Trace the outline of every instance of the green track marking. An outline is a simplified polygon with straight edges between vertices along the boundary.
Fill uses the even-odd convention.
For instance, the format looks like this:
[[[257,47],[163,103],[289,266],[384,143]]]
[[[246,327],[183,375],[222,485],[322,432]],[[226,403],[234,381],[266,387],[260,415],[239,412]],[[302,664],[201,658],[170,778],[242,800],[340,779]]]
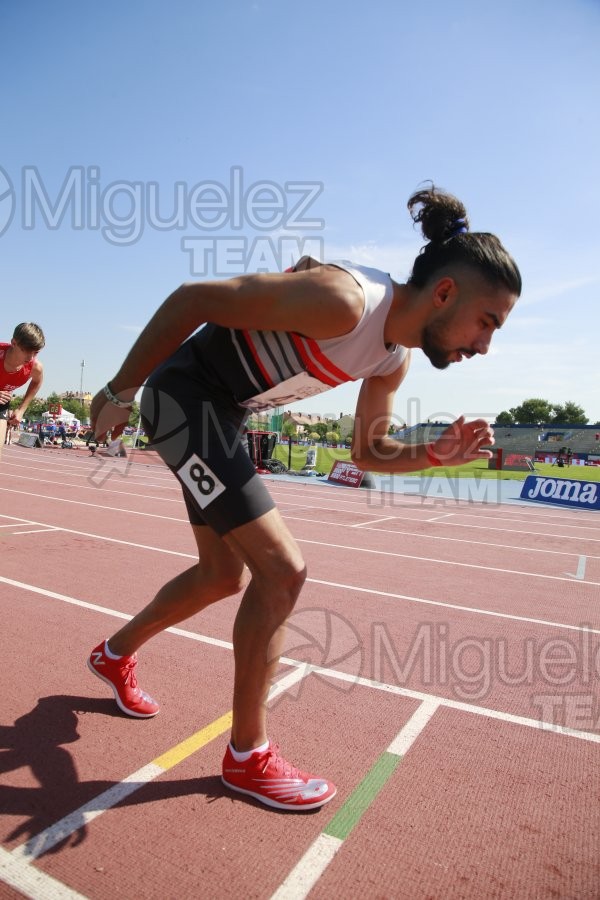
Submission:
[[[389,779],[401,761],[402,757],[386,751],[378,759],[366,775],[326,827],[323,833],[341,840],[345,840]]]

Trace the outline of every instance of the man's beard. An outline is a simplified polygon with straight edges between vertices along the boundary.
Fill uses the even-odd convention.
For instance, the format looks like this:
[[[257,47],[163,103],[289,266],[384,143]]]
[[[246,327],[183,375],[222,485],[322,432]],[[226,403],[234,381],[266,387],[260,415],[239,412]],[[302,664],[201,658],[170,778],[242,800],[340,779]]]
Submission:
[[[436,368],[442,370],[448,367],[451,361],[448,357],[448,351],[444,346],[441,339],[445,330],[443,326],[432,324],[427,326],[423,329],[421,348],[432,364]]]

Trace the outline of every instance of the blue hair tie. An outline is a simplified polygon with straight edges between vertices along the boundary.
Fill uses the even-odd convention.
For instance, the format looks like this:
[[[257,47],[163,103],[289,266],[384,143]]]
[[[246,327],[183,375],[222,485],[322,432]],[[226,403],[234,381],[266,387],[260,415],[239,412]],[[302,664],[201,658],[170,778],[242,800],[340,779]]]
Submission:
[[[464,218],[460,218],[455,221],[455,226],[449,236],[451,238],[459,234],[468,232],[468,228],[466,224],[466,220]]]

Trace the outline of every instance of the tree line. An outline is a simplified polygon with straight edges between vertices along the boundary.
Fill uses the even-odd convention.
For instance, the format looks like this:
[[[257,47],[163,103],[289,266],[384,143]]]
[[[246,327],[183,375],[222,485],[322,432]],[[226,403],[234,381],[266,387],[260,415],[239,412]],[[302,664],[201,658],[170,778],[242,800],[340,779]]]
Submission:
[[[590,423],[582,407],[571,401],[566,401],[563,405],[539,398],[531,398],[525,400],[519,405],[499,413],[496,417],[496,424],[504,426],[521,425],[553,425],[586,425]],[[60,404],[62,408],[70,412],[80,421],[85,421],[89,416],[89,409],[76,399],[62,399],[54,392],[47,399],[35,398],[29,405],[26,418],[30,420],[40,420],[43,412],[47,410],[50,404]],[[334,422],[314,423],[310,429],[321,439],[325,438],[326,432],[339,432],[339,423]],[[129,424],[136,427],[139,420],[139,405],[134,401]],[[15,396],[11,402],[11,408],[17,408],[22,398]],[[334,440],[334,435],[327,439]],[[600,425],[600,420],[594,424]]]
[[[73,414],[79,422],[84,422],[89,419],[89,408],[74,398],[60,398],[57,393],[52,393],[46,399],[37,397],[32,400],[28,407],[25,418],[29,421],[38,421],[42,419],[42,414],[48,409],[50,405],[60,405],[62,409]],[[130,426],[137,427],[139,420],[139,405],[135,400],[132,405],[132,409],[129,421]],[[22,397],[14,396],[10,403],[10,408],[17,408],[20,404]]]
[[[531,398],[524,401],[519,405],[497,414],[496,424],[505,426],[518,425],[536,425],[540,424],[549,425],[586,425],[590,423],[582,407],[571,401],[560,404],[539,398]],[[599,425],[600,421],[594,424]]]

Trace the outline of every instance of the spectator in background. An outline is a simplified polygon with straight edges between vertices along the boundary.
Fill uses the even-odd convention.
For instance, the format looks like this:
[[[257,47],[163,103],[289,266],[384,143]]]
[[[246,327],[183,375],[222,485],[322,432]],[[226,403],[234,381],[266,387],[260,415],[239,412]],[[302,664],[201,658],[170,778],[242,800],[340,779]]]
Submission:
[[[5,437],[4,444],[9,445],[12,443],[12,438],[14,433],[18,432],[18,425],[12,425],[8,424],[6,429],[6,433]]]
[[[43,380],[43,366],[37,359],[37,354],[45,345],[45,337],[40,327],[34,323],[22,323],[15,327],[10,343],[0,343],[0,450],[5,441],[8,427],[13,426],[19,427],[27,408],[39,390]],[[14,390],[29,383],[24,398],[16,409],[10,411],[10,403]]]

